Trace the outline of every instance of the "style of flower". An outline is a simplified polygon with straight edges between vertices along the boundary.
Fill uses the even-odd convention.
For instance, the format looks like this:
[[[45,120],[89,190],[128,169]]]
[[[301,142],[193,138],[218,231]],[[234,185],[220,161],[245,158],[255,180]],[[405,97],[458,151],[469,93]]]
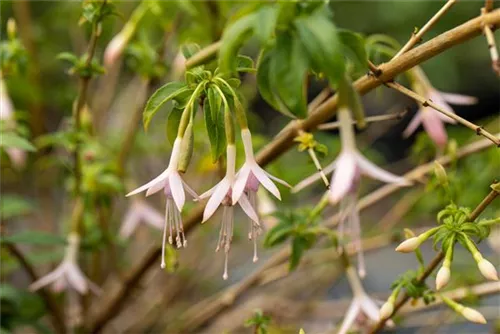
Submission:
[[[420,124],[438,147],[443,148],[447,142],[447,135],[444,123],[456,124],[455,120],[426,105],[421,105],[417,112],[403,133],[403,137],[408,137],[413,134]],[[477,103],[477,98],[470,96],[441,92],[433,87],[423,71],[418,67],[412,70],[413,82],[412,87],[414,91],[428,100],[432,101],[450,113],[455,113],[448,103],[456,105],[471,105]]]
[[[161,229],[163,226],[165,220],[164,216],[155,209],[142,200],[133,200],[125,216],[121,225],[119,233],[120,237],[126,239],[130,237],[134,232],[139,224],[143,222],[157,229]]]
[[[363,314],[371,320],[375,322],[379,320],[379,309],[375,301],[371,299],[365,291],[359,278],[355,270],[351,265],[346,268],[346,274],[353,293],[353,299],[344,317],[344,319],[337,334],[346,334],[349,330],[359,315]],[[387,321],[388,326],[394,326],[393,321]]]
[[[54,270],[33,283],[29,287],[32,292],[50,284],[55,292],[60,292],[69,288],[71,288],[82,294],[86,294],[89,289],[96,294],[100,294],[100,288],[92,282],[84,275],[79,267],[77,262],[80,240],[79,234],[74,233],[69,234],[67,239],[68,245],[67,245],[64,258],[61,264]]]
[[[131,192],[126,195],[127,197],[137,194],[146,190],[146,196],[149,196],[163,189],[166,199],[165,219],[162,246],[162,254],[161,267],[165,269],[165,252],[167,229],[169,230],[168,242],[173,245],[175,237],[175,243],[178,248],[186,247],[187,243],[184,232],[181,218],[181,214],[185,201],[185,191],[195,198],[198,198],[197,194],[191,189],[181,177],[177,169],[179,162],[182,138],[178,137],[174,142],[173,148],[168,168],[158,176],[149,182]]]
[[[290,185],[284,181],[275,177],[268,173],[258,165],[255,159],[252,143],[251,133],[248,128],[240,130],[245,153],[245,162],[236,175],[236,177],[232,191],[232,203],[235,204],[245,192],[247,194],[251,205],[254,211],[257,211],[257,192],[261,184],[262,186],[277,198],[281,200],[281,196],[277,186],[271,181],[273,180],[286,186],[290,187]],[[254,256],[253,260],[255,263],[258,259],[257,252],[257,238],[262,232],[261,228],[251,220],[250,223],[250,227],[248,236],[250,240],[253,240],[254,246]]]
[[[210,219],[220,205],[223,204],[223,214],[221,228],[217,245],[216,250],[224,249],[225,257],[223,279],[228,279],[228,256],[233,236],[234,218],[234,206],[238,203],[247,216],[250,218],[256,229],[260,228],[259,219],[248,198],[243,192],[234,203],[232,195],[235,185],[235,172],[236,150],[235,146],[231,144],[227,146],[227,152],[226,175],[218,184],[200,196],[201,199],[210,197],[206,205],[203,215],[203,223]]]

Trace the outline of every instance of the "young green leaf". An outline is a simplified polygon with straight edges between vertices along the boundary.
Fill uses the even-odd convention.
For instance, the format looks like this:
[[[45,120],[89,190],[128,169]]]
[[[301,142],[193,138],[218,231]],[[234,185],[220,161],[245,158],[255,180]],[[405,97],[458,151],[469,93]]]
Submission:
[[[180,82],[170,82],[158,89],[149,99],[146,105],[145,109],[143,113],[143,121],[145,130],[147,131],[150,122],[152,118],[162,105],[169,101],[174,99],[181,94],[186,93],[192,92],[192,89],[188,88],[184,83]]]
[[[176,107],[173,107],[169,114],[168,114],[166,127],[167,137],[172,146],[177,136],[177,133],[184,108],[181,109]]]
[[[222,44],[219,50],[219,67],[222,73],[233,73],[236,71],[237,63],[237,55],[239,50],[245,41],[252,35],[255,18],[255,13],[243,17],[225,29],[222,39]]]
[[[353,62],[356,71],[361,72],[366,72],[368,67],[367,60],[368,60],[365,45],[364,39],[362,35],[348,30],[340,29],[338,31],[338,35],[344,47],[344,54]]]
[[[237,72],[255,72],[254,62],[253,62],[252,58],[246,56],[240,55],[238,55],[236,68]]]
[[[2,133],[2,139],[0,142],[0,147],[3,148],[18,148],[25,151],[32,151],[30,152],[36,151],[36,149],[29,141],[22,137],[12,132],[8,132],[10,133]]]
[[[273,6],[264,6],[256,12],[256,16],[254,22],[254,31],[255,35],[258,39],[261,45],[265,45],[271,38],[274,32],[276,25],[278,17],[278,11],[277,7]]]

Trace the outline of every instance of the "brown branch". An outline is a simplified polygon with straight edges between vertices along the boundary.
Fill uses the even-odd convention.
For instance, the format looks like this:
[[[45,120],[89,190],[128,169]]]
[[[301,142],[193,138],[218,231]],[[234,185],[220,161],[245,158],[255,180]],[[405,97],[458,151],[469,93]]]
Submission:
[[[438,266],[444,258],[445,254],[441,251],[440,251],[425,268],[424,272],[420,274],[417,278],[417,283],[424,283],[425,281],[432,273]],[[410,298],[410,296],[405,292],[395,306],[393,311],[390,317],[380,320],[369,333],[375,334],[384,328],[386,322],[397,313],[399,309],[407,303]],[[475,221],[479,216],[486,208],[499,194],[496,190],[491,190],[490,192],[473,211],[470,215],[469,218],[470,221]]]
[[[392,114],[381,115],[366,117],[365,119],[366,123],[374,123],[383,121],[394,120],[400,120],[406,115],[407,111],[406,109],[401,112]],[[322,124],[317,127],[318,130],[330,130],[337,129],[339,126],[339,122],[329,122],[331,123],[326,123]],[[356,124],[356,121],[353,121],[352,124]]]
[[[419,102],[424,106],[429,106],[439,112],[455,120],[461,124],[472,130],[476,132],[476,134],[481,135],[489,139],[496,145],[500,148],[500,139],[490,133],[479,126],[449,111],[434,103],[433,101],[422,96],[396,82],[386,82],[385,85],[396,90],[409,97]]]
[[[53,295],[49,293],[45,290],[47,288],[43,288],[36,291],[40,296],[44,302],[50,312],[51,320],[53,326],[57,333],[61,333],[62,334],[66,332],[64,318],[58,305]],[[26,272],[32,282],[36,282],[39,278],[35,270],[21,252],[13,243],[3,242],[2,245],[4,247],[16,258],[21,266]]]
[[[442,8],[419,30],[416,33],[414,32],[411,37],[408,41],[403,47],[393,58],[393,59],[398,57],[404,53],[411,49],[418,43],[421,41],[423,35],[434,26],[435,23],[455,4],[456,0],[448,0]]]
[[[185,64],[186,69],[188,69],[202,64],[207,62],[215,57],[222,43],[221,41],[217,41],[204,48],[187,60]]]
[[[442,34],[393,60],[379,67],[383,72],[379,79],[386,81],[431,58],[460,43],[477,36],[481,33],[483,22],[494,25],[500,23],[500,10],[495,10],[481,18],[475,18],[453,29]],[[298,120],[290,122],[279,136],[261,150],[257,156],[257,162],[263,167],[288,150],[293,144],[293,140],[298,134],[298,130],[311,131],[334,115],[338,100],[338,96],[333,96],[323,103],[304,120]],[[99,316],[99,329],[119,311],[125,299],[116,299],[114,303],[107,303],[96,312]],[[381,81],[370,75],[361,78],[354,83],[354,87],[360,94],[364,94],[381,85]],[[191,232],[200,220],[203,212],[203,205],[199,205],[191,211],[189,216],[184,221],[185,233]],[[129,276],[137,277],[136,283],[143,276],[150,266],[143,265],[131,270]],[[280,263],[287,259],[289,253],[288,249],[284,249],[273,256],[269,261]],[[153,248],[145,257],[143,261],[152,264],[151,258],[160,254],[159,248]],[[119,294],[128,296],[128,289],[134,289],[133,285],[121,284]],[[96,323],[91,321],[86,325],[90,332],[96,332]],[[389,194],[391,194],[395,190],[383,190]],[[480,145],[489,146],[483,141]]]

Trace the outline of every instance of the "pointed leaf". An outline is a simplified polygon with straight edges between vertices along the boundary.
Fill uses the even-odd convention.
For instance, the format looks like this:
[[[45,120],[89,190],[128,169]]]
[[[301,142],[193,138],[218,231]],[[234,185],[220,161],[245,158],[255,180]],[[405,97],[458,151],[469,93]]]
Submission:
[[[237,61],[237,55],[239,50],[245,41],[251,36],[254,24],[255,14],[251,14],[241,18],[225,29],[222,38],[222,44],[219,50],[219,68],[222,73],[233,73],[236,71]]]
[[[149,99],[146,105],[145,109],[143,113],[143,121],[145,130],[147,130],[150,122],[152,118],[162,105],[170,100],[183,93],[190,91],[190,89],[184,83],[180,82],[170,82],[158,89]]]
[[[167,137],[172,146],[177,136],[177,132],[179,127],[181,117],[184,110],[176,107],[175,108],[174,106],[168,115],[166,127]]]

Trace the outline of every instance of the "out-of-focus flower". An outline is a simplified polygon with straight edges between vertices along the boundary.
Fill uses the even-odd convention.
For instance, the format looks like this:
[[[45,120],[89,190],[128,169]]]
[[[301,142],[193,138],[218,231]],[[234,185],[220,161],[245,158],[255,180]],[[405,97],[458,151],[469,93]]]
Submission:
[[[217,185],[200,196],[201,199],[210,197],[207,203],[204,211],[202,223],[206,222],[214,214],[218,207],[222,204],[224,208],[220,233],[216,251],[223,248],[225,253],[225,260],[223,278],[228,279],[228,257],[233,235],[234,213],[234,205],[239,204],[245,213],[251,220],[255,227],[260,229],[260,225],[258,217],[249,200],[243,192],[234,203],[232,195],[235,184],[235,172],[236,150],[235,145],[231,144],[227,146],[227,153],[226,175]]]
[[[6,128],[11,129],[16,129],[16,122],[14,116],[14,108],[11,100],[8,94],[7,89],[2,77],[2,75],[0,72],[0,120],[5,122]],[[26,152],[19,148],[11,147],[7,147],[5,150],[11,161],[13,166],[19,169],[24,167],[26,163]]]
[[[124,217],[121,226],[119,233],[121,238],[129,238],[133,234],[137,227],[141,222],[145,223],[157,229],[161,229],[163,226],[165,220],[164,216],[155,209],[142,200],[133,200]]]
[[[261,188],[257,192],[257,211],[264,229],[269,229],[275,226],[278,220],[273,215],[277,210],[276,204],[275,204],[266,191]]]
[[[167,238],[167,228],[169,231],[168,243],[173,244],[175,238],[176,247],[186,247],[187,243],[184,233],[181,217],[181,213],[185,202],[185,191],[192,195],[195,199],[198,198],[197,194],[189,187],[181,177],[177,170],[181,152],[181,146],[182,138],[178,137],[174,143],[169,164],[166,170],[154,179],[142,186],[127,194],[126,197],[131,196],[146,190],[146,196],[151,195],[163,189],[166,197],[166,204],[165,221],[162,246],[162,254],[161,267],[165,269],[165,246]]]
[[[77,262],[80,240],[79,235],[75,233],[72,233],[68,235],[67,241],[68,243],[63,261],[55,270],[49,273],[30,285],[30,290],[35,291],[47,285],[52,284],[53,290],[59,292],[70,288],[75,290],[81,294],[86,294],[89,289],[93,292],[97,294],[100,292],[100,288],[88,279],[82,272],[79,267]]]
[[[447,134],[445,128],[444,123],[449,123],[454,124],[456,121],[428,106],[421,105],[416,114],[402,134],[407,138],[415,132],[419,125],[422,125],[429,136],[436,144],[438,147],[443,148],[447,142]],[[456,105],[469,105],[477,103],[477,98],[470,96],[441,92],[434,88],[422,70],[418,66],[411,71],[412,77],[412,89],[418,94],[435,103],[450,113],[455,113],[448,103]]]

